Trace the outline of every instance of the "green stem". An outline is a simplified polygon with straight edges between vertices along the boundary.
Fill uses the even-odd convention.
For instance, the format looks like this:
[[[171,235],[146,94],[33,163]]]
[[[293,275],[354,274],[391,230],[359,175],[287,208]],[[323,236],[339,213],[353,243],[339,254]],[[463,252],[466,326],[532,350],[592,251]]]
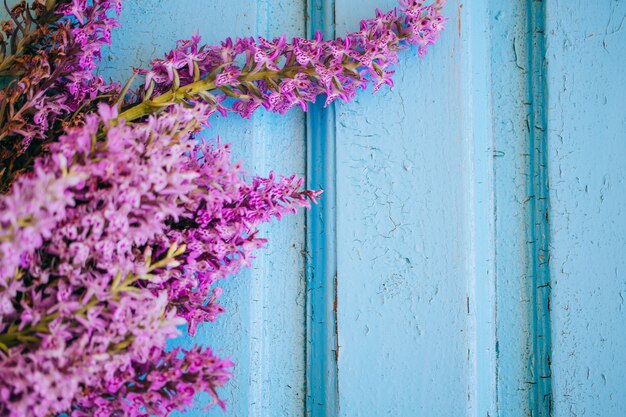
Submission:
[[[128,122],[134,121],[150,114],[158,112],[173,103],[180,103],[183,98],[196,96],[204,92],[209,92],[226,86],[215,86],[215,77],[208,77],[166,92],[154,98],[135,105],[125,110],[119,114],[118,119],[123,119]],[[256,72],[248,72],[244,73],[237,78],[240,84],[267,79],[270,80],[279,80],[285,78],[291,78],[298,73],[306,73],[310,75],[315,75],[315,69],[311,67],[306,68],[299,65],[292,65],[284,68],[278,71],[269,70]]]
[[[19,331],[15,330],[15,325],[10,326],[6,333],[0,334],[0,345],[9,348],[19,345],[21,343],[29,343],[28,341],[34,342],[30,339],[34,337],[33,335],[37,333],[50,333],[48,326],[52,321],[58,317],[58,313],[54,313],[44,317],[34,326],[28,326]],[[39,341],[38,337],[36,341]]]

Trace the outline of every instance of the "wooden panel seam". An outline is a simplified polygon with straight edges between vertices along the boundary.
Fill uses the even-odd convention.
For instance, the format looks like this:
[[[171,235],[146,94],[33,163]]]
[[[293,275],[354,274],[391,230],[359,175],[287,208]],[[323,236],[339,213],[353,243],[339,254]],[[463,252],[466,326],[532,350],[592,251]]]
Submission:
[[[306,379],[307,395],[305,415],[312,417],[335,417],[339,414],[338,371],[338,358],[339,354],[337,316],[337,285],[336,186],[335,106],[323,107],[323,101],[319,98],[316,103],[310,106],[307,115],[307,179],[309,188],[323,189],[324,193],[319,204],[310,210],[307,217],[307,330]],[[313,0],[306,3],[308,37],[312,37],[317,30],[321,31],[325,39],[335,38],[335,0]]]
[[[527,230],[528,250],[528,266],[531,324],[530,334],[531,352],[528,363],[530,379],[529,402],[531,417],[549,417],[552,413],[552,393],[550,363],[551,349],[549,248],[550,242],[548,217],[549,201],[547,138],[546,104],[547,100],[545,45],[545,3],[540,0],[527,0],[528,46],[528,97],[529,109],[528,113],[529,157],[528,205],[530,217]]]

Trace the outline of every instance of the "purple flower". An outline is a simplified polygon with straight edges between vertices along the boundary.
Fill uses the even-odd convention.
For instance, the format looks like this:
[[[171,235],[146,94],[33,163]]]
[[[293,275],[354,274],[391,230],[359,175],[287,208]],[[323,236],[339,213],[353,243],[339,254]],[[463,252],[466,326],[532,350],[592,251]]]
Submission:
[[[28,152],[35,152],[41,141],[50,140],[45,136],[50,129],[58,131],[64,127],[74,124],[77,120],[66,120],[79,109],[91,110],[90,102],[100,95],[116,94],[120,87],[114,84],[106,84],[102,78],[95,75],[93,71],[100,59],[100,47],[110,42],[110,31],[119,24],[107,15],[113,10],[119,11],[120,0],[74,0],[56,3],[54,13],[47,13],[44,2],[34,2],[29,8],[14,9],[11,16],[19,22],[19,28],[29,28],[30,32],[23,48],[14,52],[13,56],[5,57],[3,64],[13,59],[13,65],[3,74],[15,78],[15,82],[6,87],[0,96],[3,122],[0,128],[0,166],[10,166],[18,162],[18,168],[29,170],[28,166],[19,166],[19,155]],[[15,170],[6,170],[0,177],[0,188],[4,189],[12,182]],[[37,18],[35,26],[31,28],[33,20],[25,15],[34,11]],[[15,24],[15,36],[23,35]],[[6,46],[6,40],[0,42]]]
[[[0,414],[13,407],[24,416],[66,411],[70,403],[93,414],[113,412],[123,406],[108,398],[114,392],[122,401],[144,366],[158,365],[168,338],[178,337],[177,326],[186,323],[193,334],[198,324],[213,321],[223,310],[217,300],[222,291],[212,285],[246,265],[265,241],[257,236],[258,225],[307,205],[320,193],[300,190],[304,182],[294,177],[245,180],[239,164],[231,164],[229,147],[198,139],[194,134],[212,113],[207,106],[175,106],[141,124],[116,124],[116,109],[101,104],[97,113],[86,116],[86,124],[70,130],[49,148],[50,154],[36,160],[34,174],[19,177],[8,194],[0,196],[0,221],[6,226],[4,240],[15,253],[2,252],[0,267],[8,273],[2,276],[2,306],[0,342],[6,353],[0,353],[0,391],[22,398],[20,405],[0,401]],[[161,393],[159,373],[154,374],[153,388],[142,395],[143,411],[162,415],[189,402],[169,397],[172,387]],[[29,378],[34,374],[19,375],[25,359],[48,369],[55,380],[71,380],[74,388],[65,390],[63,400],[58,402],[52,380],[44,379],[34,386]],[[221,372],[217,382],[198,381],[194,392],[204,391],[216,396],[215,388],[227,380],[229,372]],[[98,135],[103,125],[102,141],[88,147],[81,144]],[[118,369],[137,369],[129,373],[112,372],[111,363]],[[13,302],[20,292],[22,303]]]
[[[320,95],[324,93],[326,106],[338,99],[349,101],[355,96],[357,90],[372,82],[375,93],[383,84],[393,86],[391,66],[397,63],[399,51],[410,45],[418,45],[418,56],[423,57],[428,46],[436,42],[446,20],[440,13],[445,2],[440,0],[428,6],[421,1],[401,1],[401,8],[385,13],[377,10],[375,18],[362,21],[359,31],[347,35],[344,39],[324,40],[320,31],[316,32],[314,39],[295,38],[288,44],[283,36],[273,40],[246,38],[228,39],[219,45],[200,45],[200,36],[195,36],[189,41],[179,41],[176,48],[161,59],[153,60],[151,69],[139,71],[146,76],[145,90],[134,93],[137,102],[149,98],[159,101],[174,88],[202,87],[206,90],[184,97],[185,104],[204,103],[213,111],[225,114],[228,110],[248,118],[259,106],[283,114],[296,105],[304,109]],[[142,117],[149,113],[151,109],[134,102],[128,102],[120,117]],[[186,66],[190,71],[179,71]],[[227,97],[236,99],[228,102]],[[136,106],[142,107],[138,113]]]

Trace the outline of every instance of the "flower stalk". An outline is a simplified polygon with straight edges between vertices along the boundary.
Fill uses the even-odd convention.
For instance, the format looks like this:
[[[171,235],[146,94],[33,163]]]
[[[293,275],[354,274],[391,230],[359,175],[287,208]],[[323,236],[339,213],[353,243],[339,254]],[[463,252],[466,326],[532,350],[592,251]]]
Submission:
[[[284,113],[294,106],[299,106],[304,110],[321,94],[326,95],[326,106],[338,98],[348,101],[355,95],[357,89],[373,82],[375,91],[385,84],[394,85],[390,77],[394,74],[388,68],[397,62],[397,53],[408,45],[417,44],[420,56],[426,54],[426,47],[436,42],[445,20],[440,12],[444,2],[439,1],[429,7],[418,1],[404,1],[402,9],[386,13],[378,11],[375,19],[362,22],[361,31],[350,34],[344,39],[323,40],[319,31],[313,40],[296,38],[288,45],[283,37],[269,41],[261,38],[257,41],[250,39],[225,40],[221,45],[200,45],[200,37],[195,37],[188,41],[183,41],[163,59],[153,60],[151,69],[139,71],[146,77],[145,88],[134,93],[136,100],[126,103],[118,118],[133,122],[175,104],[193,105],[202,102],[223,115],[231,111],[247,118],[261,105],[268,110]]]

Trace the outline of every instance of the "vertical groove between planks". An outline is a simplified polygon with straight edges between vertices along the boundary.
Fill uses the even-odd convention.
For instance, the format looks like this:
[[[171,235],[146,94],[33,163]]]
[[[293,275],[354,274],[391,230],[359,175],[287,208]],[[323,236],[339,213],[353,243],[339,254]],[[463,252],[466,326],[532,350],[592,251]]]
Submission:
[[[547,130],[546,111],[547,89],[545,76],[546,70],[544,37],[545,19],[544,13],[545,5],[542,0],[527,0],[528,38],[528,101],[530,105],[528,116],[529,146],[529,211],[530,217],[528,233],[529,251],[528,265],[530,279],[531,321],[531,340],[529,364],[530,385],[529,396],[529,407],[532,417],[549,417],[552,413],[552,394],[550,360],[551,353],[550,314],[549,227],[548,219],[549,195],[547,169],[548,158],[547,151]]]
[[[336,182],[335,109],[332,105],[325,109],[319,99],[317,103],[310,106],[307,116],[307,175],[309,188],[325,190],[321,202],[309,211],[307,221],[307,365],[306,377],[307,395],[305,414],[310,417],[336,417],[339,411],[338,384],[338,347],[336,289],[337,281],[336,218]],[[307,30],[310,38],[318,29],[327,39],[335,37],[334,0],[308,0],[307,5]]]

